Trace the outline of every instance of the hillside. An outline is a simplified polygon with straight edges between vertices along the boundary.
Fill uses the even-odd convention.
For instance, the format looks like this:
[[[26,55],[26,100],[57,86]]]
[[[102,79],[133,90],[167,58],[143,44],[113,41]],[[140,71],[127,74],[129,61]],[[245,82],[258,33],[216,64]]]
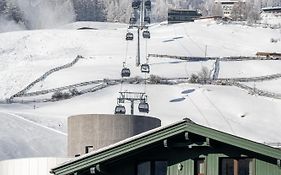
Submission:
[[[56,145],[49,145],[42,141],[59,143],[65,146],[66,120],[68,116],[84,113],[106,113],[113,114],[118,92],[122,90],[147,92],[151,110],[149,115],[160,118],[164,125],[189,117],[197,123],[260,142],[281,142],[279,129],[281,108],[281,100],[250,94],[246,91],[234,86],[199,85],[184,83],[171,85],[166,85],[122,84],[117,84],[103,89],[66,100],[56,102],[15,104],[0,104],[0,120],[7,121],[0,124],[0,128],[4,128],[0,138],[5,144],[0,144],[0,150],[6,150],[8,145],[24,145],[20,148],[15,148],[20,153],[12,153],[0,157],[0,159],[29,156],[51,156],[63,154],[63,146],[58,150]],[[136,50],[136,40],[126,43],[125,36],[127,30],[126,25],[117,23],[82,23],[70,24],[58,29],[10,32],[0,34],[0,98],[3,103],[6,99],[23,89],[29,84],[50,70],[73,62],[77,55],[84,56],[71,66],[52,73],[30,88],[28,92],[40,91],[84,82],[107,79],[121,79],[120,73],[124,60],[132,72],[132,76],[148,77],[140,72],[140,68],[135,66]],[[208,57],[249,56],[255,56],[257,51],[276,52],[281,52],[281,35],[278,29],[244,26],[232,24],[217,24],[212,21],[199,22],[170,25],[155,24],[150,27],[151,39],[147,40],[142,39],[142,58],[141,63],[145,63],[145,54],[153,54],[200,57],[204,57],[206,52]],[[280,73],[281,60],[250,60],[248,61],[220,61],[219,78],[254,77]],[[175,59],[150,57],[148,62],[151,67],[151,74],[167,78],[186,78],[200,71],[204,66],[211,70],[214,66],[215,60],[191,62]],[[274,79],[270,81],[254,82],[246,82],[250,86],[280,93],[279,79]],[[24,147],[29,144],[33,145],[36,151],[37,145],[45,145],[46,149],[40,153]],[[93,30],[75,30],[84,26],[93,28]],[[271,43],[272,38],[279,39],[279,42]],[[20,137],[34,138],[31,142]],[[42,97],[34,96],[28,99],[36,99]],[[19,129],[13,130],[13,125]],[[52,94],[47,94],[48,99]],[[22,132],[26,130],[30,132]]]

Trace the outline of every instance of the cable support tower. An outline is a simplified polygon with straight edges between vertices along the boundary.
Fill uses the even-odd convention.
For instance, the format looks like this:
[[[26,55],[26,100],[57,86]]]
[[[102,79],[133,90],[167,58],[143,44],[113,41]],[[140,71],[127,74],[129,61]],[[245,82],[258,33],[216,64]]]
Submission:
[[[125,60],[123,63],[123,67],[121,73],[122,80],[121,82],[120,95],[117,99],[117,105],[115,109],[115,114],[126,114],[126,109],[123,103],[127,102],[131,102],[131,114],[134,115],[134,105],[135,101],[140,103],[138,107],[139,112],[148,113],[149,111],[149,106],[147,102],[147,95],[145,95],[147,80],[147,75],[150,71],[150,68],[148,64],[147,47],[147,39],[150,39],[150,33],[148,29],[148,24],[150,24],[150,18],[151,4],[151,0],[133,0],[132,4],[133,12],[130,18],[129,25],[126,35],[126,53]],[[145,78],[144,93],[124,91],[122,87],[123,86],[124,78],[127,78],[131,76],[131,70],[127,67],[128,47],[130,41],[134,40],[134,34],[129,30],[135,28],[137,29],[137,53],[136,66],[138,67],[141,65],[141,72],[145,74]],[[145,63],[141,64],[141,46],[140,48],[141,42],[141,30],[142,32],[142,37],[146,40],[145,45]],[[130,97],[132,94],[140,96],[137,98]]]

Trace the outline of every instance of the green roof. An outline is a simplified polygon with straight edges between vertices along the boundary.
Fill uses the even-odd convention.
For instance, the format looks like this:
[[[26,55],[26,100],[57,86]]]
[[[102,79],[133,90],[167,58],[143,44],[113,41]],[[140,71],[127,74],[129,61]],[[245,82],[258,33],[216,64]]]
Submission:
[[[243,138],[232,135],[213,129],[202,126],[195,123],[188,119],[186,119],[179,122],[166,126],[157,128],[135,136],[125,140],[109,146],[98,150],[73,159],[63,164],[52,169],[51,172],[58,175],[65,175],[76,172],[84,168],[90,167],[105,161],[122,155],[159,141],[164,140],[170,137],[178,134],[187,132],[196,134],[214,140],[241,148],[247,150],[266,156],[277,159],[281,159],[281,150],[279,150],[269,146],[251,141]]]

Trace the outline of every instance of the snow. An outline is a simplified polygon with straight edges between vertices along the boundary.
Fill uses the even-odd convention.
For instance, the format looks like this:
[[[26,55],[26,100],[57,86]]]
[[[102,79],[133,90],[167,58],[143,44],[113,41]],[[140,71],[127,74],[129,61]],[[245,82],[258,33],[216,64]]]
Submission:
[[[280,13],[263,13],[265,12],[261,13],[261,19],[262,17],[261,23],[264,24],[270,25],[272,26],[276,26],[280,28],[281,22],[281,17]]]
[[[1,150],[0,156],[0,160],[6,159],[17,158],[30,157],[30,155],[35,156],[46,156],[46,157],[54,155],[60,156],[64,156],[66,152],[66,138],[65,134],[58,131],[30,121],[23,118],[17,115],[10,113],[4,112],[0,112],[0,120],[1,124],[0,131]],[[49,144],[52,143],[52,146],[48,147],[49,146],[45,146]]]
[[[101,90],[58,102],[18,104],[0,104],[0,149],[2,153],[9,152],[4,155],[0,155],[0,159],[29,156],[56,156],[63,155],[66,147],[66,125],[67,117],[78,114],[98,113],[105,114],[113,114],[119,90],[147,92],[151,111],[148,115],[160,118],[164,126],[189,117],[196,123],[259,142],[280,142],[281,104],[280,100],[250,95],[245,91],[235,87],[208,85],[181,84],[175,85],[141,85],[118,84]],[[72,62],[78,54],[84,57],[71,67],[55,72],[29,90],[28,92],[60,87],[82,82],[89,81],[120,78],[120,71],[125,60],[132,73],[132,77],[138,76],[145,77],[135,65],[136,55],[136,40],[129,42],[125,42],[126,25],[118,23],[99,23],[81,22],[67,25],[57,29],[9,32],[0,34],[0,97],[2,101],[26,87],[30,83],[51,69]],[[208,56],[255,56],[256,51],[281,52],[281,42],[272,43],[270,38],[281,38],[280,30],[267,28],[243,26],[235,24],[217,24],[212,21],[196,21],[198,22],[169,25],[152,24],[151,29],[151,40],[142,40],[141,63],[145,63],[145,53],[168,55],[187,56],[205,56],[205,50]],[[249,77],[280,73],[281,61],[263,61],[220,62],[219,78]],[[151,58],[147,61],[151,67],[151,74],[169,78],[178,77],[188,77],[193,73],[199,72],[204,66],[211,70],[214,65],[214,61],[189,62],[166,58]],[[268,82],[258,82],[255,86],[270,91],[278,91],[280,80],[273,80]],[[82,27],[91,27],[95,30],[75,30]],[[129,30],[136,34],[136,30]],[[129,104],[125,105],[129,110]]]
[[[281,62],[279,61],[273,60],[261,61],[255,60],[253,61],[235,61],[237,62],[232,61],[220,62],[220,73],[219,78],[231,78],[250,77],[255,77],[268,75],[273,74],[280,73]]]
[[[263,90],[272,92],[281,94],[281,80],[279,79],[275,79],[277,80],[273,80],[264,82],[265,81],[261,82],[254,82],[244,83],[247,85],[254,88],[261,89]]]

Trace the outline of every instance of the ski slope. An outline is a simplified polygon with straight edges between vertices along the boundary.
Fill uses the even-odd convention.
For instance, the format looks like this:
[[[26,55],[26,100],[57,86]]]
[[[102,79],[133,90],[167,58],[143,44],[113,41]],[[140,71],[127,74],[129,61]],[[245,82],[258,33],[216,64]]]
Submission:
[[[134,85],[124,84],[123,86],[117,85],[70,99],[56,102],[30,104],[0,104],[0,126],[1,130],[0,135],[1,143],[0,150],[11,150],[7,155],[0,155],[0,159],[29,156],[56,156],[64,154],[66,146],[66,125],[67,117],[77,114],[97,113],[108,114],[113,114],[116,103],[116,99],[120,90],[147,92],[151,110],[149,115],[160,118],[163,125],[169,124],[187,117],[192,119],[196,123],[220,130],[228,133],[260,142],[280,142],[281,104],[280,100],[251,95],[236,87],[208,85],[180,84],[176,85]],[[30,92],[65,86],[81,82],[106,79],[121,79],[120,73],[124,61],[131,70],[132,77],[139,76],[145,78],[146,76],[140,72],[140,68],[135,66],[137,41],[125,42],[125,36],[128,26],[117,23],[94,23],[85,22],[70,24],[57,29],[0,33],[0,97],[2,101],[23,89],[30,83],[51,69],[72,62],[78,54],[84,57],[72,66],[49,75],[42,81],[31,88]],[[151,40],[141,40],[143,50],[141,59],[141,63],[145,63],[145,55],[149,53],[156,54],[186,56],[204,56],[206,51],[207,56],[255,56],[257,51],[276,52],[281,52],[281,42],[272,43],[270,38],[281,38],[281,34],[278,29],[245,26],[230,24],[217,24],[212,21],[199,22],[170,25],[154,24],[150,27],[151,34]],[[280,73],[281,61],[246,61],[234,62],[220,62],[219,78],[226,78],[261,76],[276,73]],[[192,73],[197,73],[204,67],[212,69],[215,61],[189,62],[166,58],[150,58],[151,74],[169,78],[178,77],[189,77]],[[256,86],[266,87],[266,89],[276,91],[280,85],[279,80],[272,80],[268,86],[264,81]],[[82,27],[91,27],[93,30],[75,30]],[[130,30],[135,34],[136,30]]]
[[[0,119],[1,125],[0,130],[1,152],[0,154],[1,160],[6,159],[17,158],[30,157],[31,152],[33,156],[45,156],[47,157],[52,155],[63,156],[66,154],[66,134],[57,130],[47,127],[36,122],[33,122],[13,113],[5,112],[0,112]],[[53,143],[51,147],[45,146],[51,144],[49,143]]]

